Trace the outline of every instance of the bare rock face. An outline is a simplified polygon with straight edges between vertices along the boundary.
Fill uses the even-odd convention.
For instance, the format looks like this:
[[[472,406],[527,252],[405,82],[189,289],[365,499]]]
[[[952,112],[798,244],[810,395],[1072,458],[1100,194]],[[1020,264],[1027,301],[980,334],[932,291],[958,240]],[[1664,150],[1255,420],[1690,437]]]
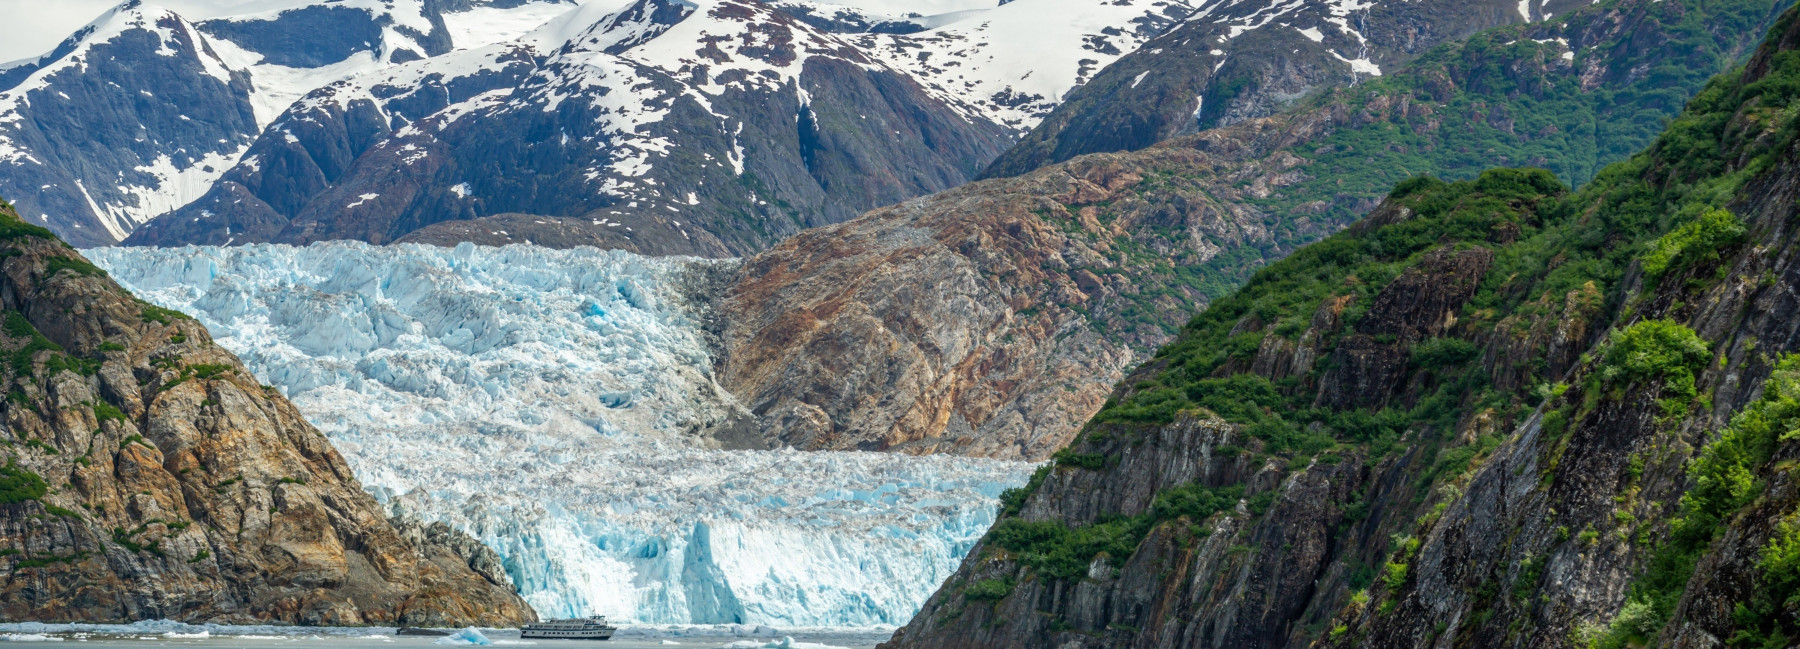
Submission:
[[[138,301],[44,229],[27,225],[9,208],[0,213],[0,307],[4,307],[7,398],[0,411],[7,457],[0,500],[0,614],[6,618],[53,621],[126,621],[157,618],[225,623],[511,625],[536,618],[486,560],[468,560],[454,552],[474,542],[443,529],[402,537],[325,438],[275,389],[260,385],[233,355],[212,343],[205,328],[185,316]]]
[[[724,298],[722,382],[760,417],[772,443],[811,449],[862,449],[1040,459],[1066,444],[1138,354],[1163,342],[1206,297],[1193,287],[1159,285],[1181,264],[1200,264],[1221,250],[1269,242],[1260,214],[1221,202],[1206,192],[1214,175],[1207,157],[1192,150],[1098,156],[1021,178],[977,184],[874,212],[849,223],[805,232],[750,260]]]
[[[1427,253],[1417,266],[1410,267],[1377,295],[1365,316],[1358,324],[1356,334],[1346,338],[1329,359],[1316,404],[1337,409],[1384,405],[1406,375],[1411,349],[1421,342],[1447,333],[1456,322],[1456,315],[1473,295],[1493,260],[1493,252],[1485,248],[1473,248],[1458,252],[1446,246]]]

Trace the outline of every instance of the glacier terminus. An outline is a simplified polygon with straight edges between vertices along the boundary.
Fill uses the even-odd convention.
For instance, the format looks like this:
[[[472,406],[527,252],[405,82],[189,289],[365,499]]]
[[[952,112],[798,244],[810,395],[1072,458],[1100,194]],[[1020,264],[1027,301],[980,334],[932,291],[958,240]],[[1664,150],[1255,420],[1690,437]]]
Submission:
[[[285,392],[349,459],[359,479],[390,510],[448,523],[493,547],[522,596],[545,618],[598,614],[633,623],[859,626],[903,624],[950,573],[992,522],[999,492],[1025,482],[1033,464],[943,456],[918,457],[895,454],[723,450],[699,433],[741,408],[712,378],[704,311],[691,286],[736,262],[652,257],[591,249],[555,250],[529,245],[440,247],[330,242],[305,246],[106,248],[84,251],[116,279],[147,300],[194,315],[266,382]]]

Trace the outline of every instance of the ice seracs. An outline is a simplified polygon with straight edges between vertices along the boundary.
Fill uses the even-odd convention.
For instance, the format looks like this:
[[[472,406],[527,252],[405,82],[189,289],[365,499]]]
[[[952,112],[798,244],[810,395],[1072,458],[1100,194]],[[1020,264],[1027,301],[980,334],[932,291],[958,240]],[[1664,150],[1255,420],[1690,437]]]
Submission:
[[[700,433],[732,418],[740,406],[712,381],[702,306],[689,296],[734,263],[638,256],[590,249],[559,251],[527,246],[446,248],[327,243],[303,247],[257,245],[232,248],[111,248],[89,251],[94,261],[145,299],[194,314],[265,381],[283,390],[342,450],[365,485],[392,508],[464,529],[498,551],[514,584],[544,618],[598,614],[637,623],[746,623],[784,626],[900,624],[910,616],[991,524],[999,492],[1024,481],[1032,465],[975,459],[878,454],[716,450]]]

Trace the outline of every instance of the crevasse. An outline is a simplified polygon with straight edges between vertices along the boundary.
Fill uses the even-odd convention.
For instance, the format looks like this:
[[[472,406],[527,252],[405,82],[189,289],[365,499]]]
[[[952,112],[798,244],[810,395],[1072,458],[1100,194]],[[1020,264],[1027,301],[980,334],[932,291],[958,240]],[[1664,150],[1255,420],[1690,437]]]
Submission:
[[[1032,465],[975,459],[862,453],[709,450],[695,434],[739,408],[714,381],[699,312],[676,287],[686,273],[720,262],[642,257],[617,251],[553,250],[532,246],[438,248],[331,242],[302,247],[263,245],[228,248],[104,248],[84,252],[125,286],[149,301],[194,315],[265,382],[279,387],[337,444],[367,488],[389,507],[464,529],[497,551],[521,594],[545,617],[601,614],[637,623],[741,623],[795,626],[902,624],[952,571],[992,521],[998,492],[1023,482]]]

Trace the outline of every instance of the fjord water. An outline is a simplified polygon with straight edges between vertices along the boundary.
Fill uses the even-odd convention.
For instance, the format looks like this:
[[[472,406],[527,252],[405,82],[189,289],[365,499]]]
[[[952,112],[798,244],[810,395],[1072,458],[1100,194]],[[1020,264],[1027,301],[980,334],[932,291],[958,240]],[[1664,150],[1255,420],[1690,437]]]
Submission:
[[[521,594],[546,618],[600,613],[635,624],[901,625],[953,570],[992,521],[999,492],[1022,483],[1034,467],[1027,463],[892,454],[709,450],[694,434],[743,409],[712,380],[702,305],[689,294],[724,262],[649,257],[591,249],[389,246],[336,242],[303,247],[258,245],[230,248],[104,248],[86,253],[139,297],[194,315],[266,383],[281,388],[342,451],[365,486],[390,508],[464,529],[496,551]]]
[[[443,647],[434,643],[435,638],[367,636],[283,638],[226,636],[196,639],[97,635],[63,640],[47,639],[39,642],[75,641],[108,648],[137,649],[188,647],[195,649],[368,649],[397,649],[405,647]],[[770,643],[767,638],[756,641],[733,640],[729,638],[696,639],[618,638],[604,643],[605,649],[666,649],[670,647],[693,647],[699,649],[711,649],[717,647],[743,648],[745,642]],[[796,646],[804,643],[843,649],[874,649],[874,642],[845,643],[834,635],[814,636],[791,636]],[[571,640],[521,641],[496,638],[495,646],[545,646],[549,649],[559,646],[587,647],[592,643]],[[778,639],[772,643],[779,646]]]
[[[127,625],[47,624],[27,623],[0,624],[0,643],[28,646],[62,646],[64,642],[123,649],[160,648],[220,649],[399,649],[405,647],[437,647],[478,646],[440,637],[394,635],[394,628],[322,628],[247,626],[193,625],[167,621],[146,621]],[[870,649],[891,635],[889,630],[864,628],[779,630],[767,627],[717,626],[709,627],[623,627],[615,637],[600,646],[591,641],[553,640],[521,640],[517,630],[503,629],[481,631],[496,647],[598,647],[633,649],[680,647],[706,648],[727,647],[734,649],[784,643],[803,649]]]

